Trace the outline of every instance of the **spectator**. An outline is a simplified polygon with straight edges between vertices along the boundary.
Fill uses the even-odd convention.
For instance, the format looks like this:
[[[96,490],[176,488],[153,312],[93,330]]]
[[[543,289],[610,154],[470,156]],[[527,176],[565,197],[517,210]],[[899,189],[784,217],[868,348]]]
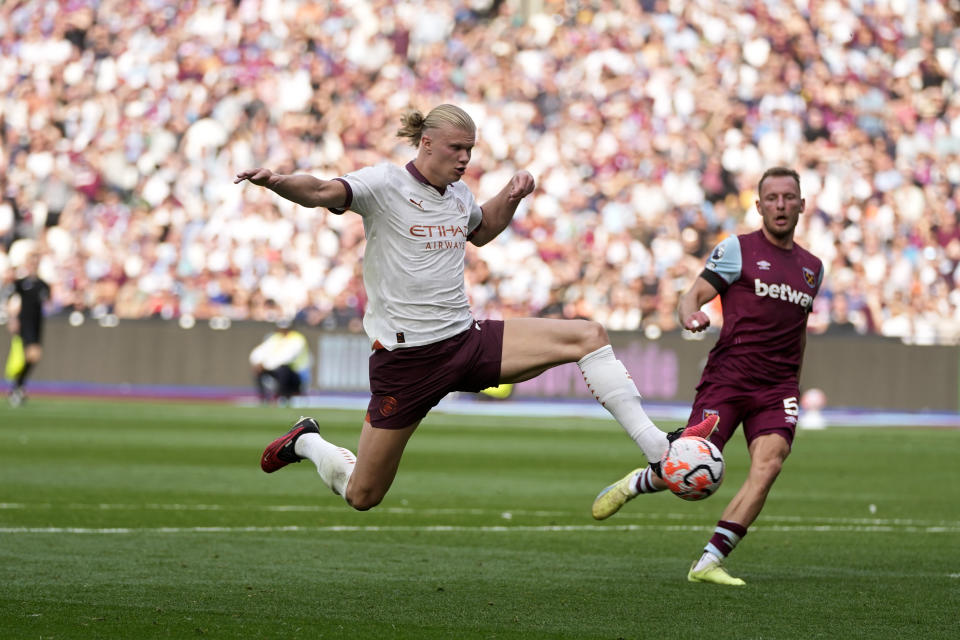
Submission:
[[[484,262],[487,276],[469,284],[476,310],[495,318],[549,312],[609,318],[616,326],[672,329],[649,292],[623,293],[623,283],[648,278],[687,282],[695,277],[706,247],[757,225],[749,211],[761,167],[781,163],[798,166],[811,210],[797,230],[798,240],[828,262],[823,300],[846,290],[847,275],[862,258],[867,282],[850,312],[865,314],[864,330],[911,340],[951,342],[960,334],[960,250],[953,247],[960,208],[960,32],[945,3],[749,3],[646,3],[546,0],[542,13],[524,14],[512,3],[494,3],[493,14],[477,12],[469,2],[363,0],[347,3],[237,2],[164,5],[79,0],[38,9],[33,3],[1,3],[0,16],[0,263],[16,239],[36,239],[59,268],[51,286],[51,312],[115,313],[121,317],[267,318],[262,296],[275,296],[283,314],[321,326],[352,326],[363,313],[359,268],[364,236],[358,223],[311,210],[285,216],[293,206],[267,194],[244,202],[228,185],[237,167],[262,165],[336,176],[383,158],[400,163],[403,149],[393,142],[392,125],[414,101],[463,103],[481,128],[475,159],[464,181],[486,199],[515,167],[529,166],[541,187],[498,245],[470,252],[468,270]],[[895,300],[898,290],[946,303],[943,309]]]
[[[263,403],[276,402],[287,403],[292,397],[301,393],[309,383],[312,359],[307,340],[303,334],[293,328],[289,320],[282,319],[277,322],[276,330],[270,333],[250,354],[249,360],[254,374],[255,384],[259,398]]]

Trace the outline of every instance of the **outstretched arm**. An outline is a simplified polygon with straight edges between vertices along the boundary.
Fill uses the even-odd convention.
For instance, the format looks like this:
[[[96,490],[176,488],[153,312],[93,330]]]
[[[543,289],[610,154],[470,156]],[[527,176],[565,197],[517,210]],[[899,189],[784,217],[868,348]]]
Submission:
[[[710,318],[706,313],[700,310],[702,306],[718,295],[718,291],[712,284],[702,277],[697,277],[690,289],[680,297],[677,311],[679,320],[685,329],[695,332],[704,331],[710,324]]]
[[[339,208],[346,204],[347,192],[345,186],[339,180],[322,180],[306,174],[290,175],[275,174],[268,169],[258,168],[241,171],[237,174],[234,184],[247,180],[256,185],[266,187],[284,198],[306,207],[326,207]]]
[[[505,187],[495,196],[482,205],[483,217],[480,225],[474,231],[470,241],[477,246],[481,246],[491,241],[509,225],[520,201],[535,189],[535,182],[533,177],[528,171],[521,171],[514,175]]]

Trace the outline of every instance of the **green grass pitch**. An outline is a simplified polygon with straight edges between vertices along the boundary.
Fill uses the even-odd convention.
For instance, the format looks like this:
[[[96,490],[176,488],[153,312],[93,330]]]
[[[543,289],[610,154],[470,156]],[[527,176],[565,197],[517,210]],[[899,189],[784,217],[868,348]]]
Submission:
[[[430,415],[410,442],[397,480],[383,504],[368,513],[354,512],[323,486],[309,461],[266,476],[257,466],[261,449],[300,415],[296,410],[192,403],[35,399],[19,410],[0,407],[0,638],[454,638],[529,639],[960,638],[960,431],[946,429],[844,428],[802,432],[761,517],[727,563],[748,585],[742,589],[687,583],[685,575],[744,476],[747,457],[740,433],[727,447],[727,479],[717,496],[689,504],[668,494],[638,497],[608,522],[594,522],[588,512],[601,487],[643,462],[639,452],[613,420]],[[327,439],[355,449],[362,412],[321,411],[317,414]]]

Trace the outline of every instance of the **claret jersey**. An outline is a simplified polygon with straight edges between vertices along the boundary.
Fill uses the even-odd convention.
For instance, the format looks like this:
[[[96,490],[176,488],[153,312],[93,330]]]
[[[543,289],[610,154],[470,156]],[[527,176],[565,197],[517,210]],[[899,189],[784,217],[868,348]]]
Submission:
[[[363,322],[365,330],[373,345],[389,349],[426,345],[454,336],[470,328],[473,322],[464,280],[465,247],[468,237],[481,223],[482,211],[468,187],[460,181],[451,184],[441,191],[427,182],[411,162],[405,167],[384,163],[361,169],[338,179],[347,187],[347,203],[343,209],[331,209],[337,214],[349,209],[362,216],[366,239],[363,272],[368,301]]]
[[[762,230],[747,234],[728,237],[715,247],[701,275],[717,289],[721,296],[723,324],[717,343],[711,351],[701,381],[735,385],[742,382],[753,384],[773,384],[796,378],[802,361],[807,318],[823,278],[823,266],[821,260],[795,243],[789,250],[778,247],[767,240]]]

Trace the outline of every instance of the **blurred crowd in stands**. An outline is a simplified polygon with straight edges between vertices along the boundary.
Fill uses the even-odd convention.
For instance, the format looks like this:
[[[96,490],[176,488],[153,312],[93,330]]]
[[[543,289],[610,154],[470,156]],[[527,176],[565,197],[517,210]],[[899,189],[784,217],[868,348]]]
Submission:
[[[701,0],[492,0],[233,0],[12,0],[0,4],[0,273],[10,274],[33,247],[42,252],[41,275],[53,288],[50,312],[92,318],[275,319],[294,316],[308,325],[358,329],[365,302],[360,274],[364,240],[359,216],[293,206],[265,190],[232,183],[236,171],[257,166],[330,178],[385,159],[404,164],[416,152],[395,136],[402,112],[452,101],[470,111],[480,128],[467,181],[481,201],[495,193],[516,169],[529,169],[539,184],[502,237],[483,248],[468,248],[468,289],[478,318],[540,315],[595,318],[612,330],[641,330],[651,337],[677,329],[676,298],[697,276],[714,242],[760,226],[753,206],[759,175],[770,165],[787,165],[800,171],[807,209],[798,229],[798,241],[823,259],[828,273],[809,325],[812,332],[884,335],[919,344],[960,343],[960,2],[956,0],[768,0],[764,2]]]

